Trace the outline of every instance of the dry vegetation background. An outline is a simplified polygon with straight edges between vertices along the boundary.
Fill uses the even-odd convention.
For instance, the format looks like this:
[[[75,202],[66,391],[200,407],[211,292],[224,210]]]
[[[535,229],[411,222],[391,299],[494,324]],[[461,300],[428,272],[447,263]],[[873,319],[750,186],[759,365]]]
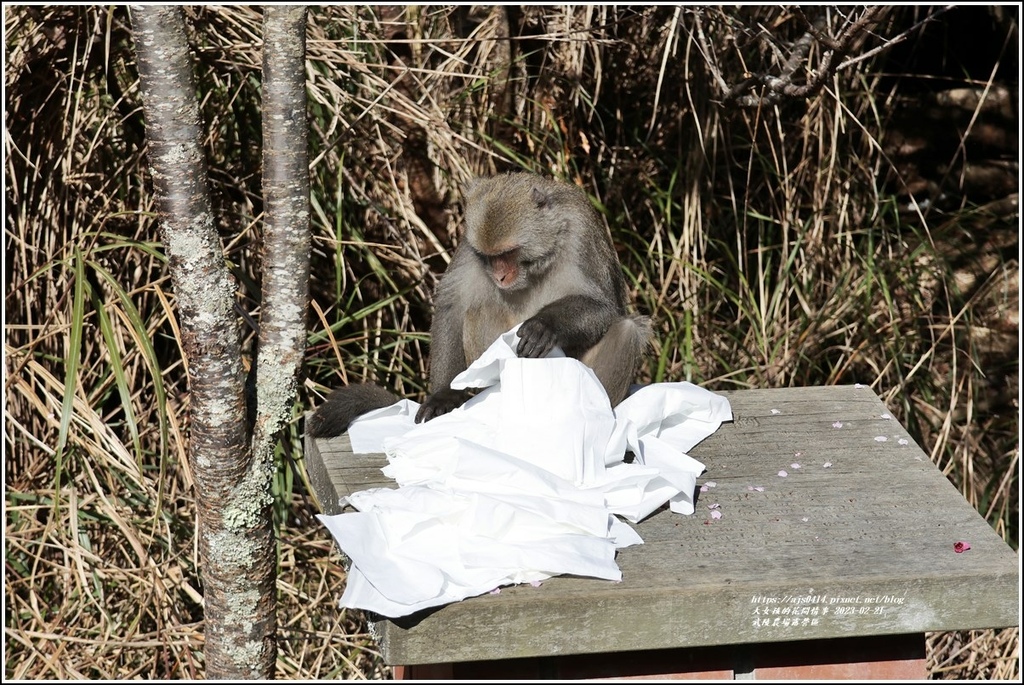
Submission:
[[[594,197],[611,227],[640,309],[657,321],[658,343],[645,373],[651,380],[692,380],[713,389],[869,383],[963,494],[1015,550],[1019,543],[1018,6],[887,7],[872,31],[852,35],[818,89],[804,98],[763,97],[759,107],[725,99],[728,87],[780,73],[811,22],[821,30],[790,74],[796,86],[823,63],[828,42],[865,12],[855,7],[331,7],[311,9],[308,66],[314,253],[306,387],[280,445],[275,511],[279,535],[279,676],[291,678],[388,678],[359,613],[334,608],[345,578],[329,536],[316,520],[302,465],[300,417],[330,386],[367,378],[412,397],[424,391],[431,293],[457,238],[461,183],[475,174],[524,168],[576,181]],[[5,6],[5,672],[5,678],[201,678],[202,615],[186,444],[188,395],[164,253],[155,224],[129,17],[124,6]],[[261,16],[257,7],[188,7],[214,203],[242,312],[259,308]],[[1020,678],[1018,629],[929,635],[928,664],[935,678]]]

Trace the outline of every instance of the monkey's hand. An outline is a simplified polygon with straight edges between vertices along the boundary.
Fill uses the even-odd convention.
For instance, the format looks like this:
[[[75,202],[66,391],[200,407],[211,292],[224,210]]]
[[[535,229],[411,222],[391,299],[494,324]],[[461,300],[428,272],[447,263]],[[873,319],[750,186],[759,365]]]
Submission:
[[[472,393],[466,390],[459,390],[444,388],[428,396],[417,412],[415,419],[415,423],[423,423],[437,417],[448,413],[460,406],[471,397]]]
[[[554,328],[538,316],[534,316],[523,323],[518,330],[519,342],[516,352],[519,357],[530,358],[541,358],[547,355],[560,342]]]

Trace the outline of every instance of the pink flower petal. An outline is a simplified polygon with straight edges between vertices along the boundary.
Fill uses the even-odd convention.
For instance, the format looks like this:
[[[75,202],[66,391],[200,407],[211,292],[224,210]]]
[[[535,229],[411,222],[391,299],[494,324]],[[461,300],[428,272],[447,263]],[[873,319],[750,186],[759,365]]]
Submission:
[[[718,503],[713,503],[708,505],[707,506],[708,509],[713,510],[720,508],[720,504]]]
[[[873,439],[877,442],[885,442],[889,439],[885,436],[877,436]]]
[[[784,470],[780,470],[778,473],[778,476],[781,477],[786,477],[790,474]]]
[[[713,481],[709,481],[704,484],[709,488],[713,488],[717,486],[717,482]]]
[[[955,553],[960,554],[966,551],[971,549],[970,543],[965,541],[956,541],[953,546]]]
[[[823,464],[823,468],[831,468],[833,464],[829,461],[830,462],[826,462]]]
[[[766,489],[762,486],[756,486],[755,485],[754,490],[760,492],[764,492],[765,490]]]
[[[898,444],[902,446],[909,444],[908,440],[902,438],[898,440]]]
[[[884,413],[880,415],[880,418],[888,420],[893,418],[892,417],[891,415],[887,413]]]
[[[711,512],[711,518],[717,520],[722,518],[722,514],[719,510],[715,510]]]
[[[809,518],[807,517],[802,517],[801,520],[803,522],[808,522],[809,520]]]
[[[540,587],[542,583],[542,581],[538,580],[534,580],[529,583],[532,587]]]
[[[837,421],[832,424],[833,427],[838,429],[843,427],[843,423],[841,421]]]
[[[705,484],[700,487],[700,492],[707,492],[711,489]]]
[[[801,464],[797,463],[792,463],[791,466],[791,468],[795,469],[799,469],[801,468]]]
[[[774,408],[770,410],[771,412],[771,414],[776,415],[781,413],[780,410]]]

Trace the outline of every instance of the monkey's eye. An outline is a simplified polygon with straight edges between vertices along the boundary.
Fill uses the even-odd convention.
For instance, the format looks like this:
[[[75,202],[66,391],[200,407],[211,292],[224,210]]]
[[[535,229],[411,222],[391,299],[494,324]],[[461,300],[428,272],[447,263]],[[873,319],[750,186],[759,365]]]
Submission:
[[[519,257],[519,266],[535,266],[541,261],[541,257],[531,257],[523,255]]]

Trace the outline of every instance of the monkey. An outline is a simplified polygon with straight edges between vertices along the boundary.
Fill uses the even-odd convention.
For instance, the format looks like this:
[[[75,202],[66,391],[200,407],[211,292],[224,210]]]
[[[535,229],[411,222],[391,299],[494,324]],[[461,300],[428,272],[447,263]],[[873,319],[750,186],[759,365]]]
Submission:
[[[649,318],[629,312],[627,286],[609,234],[582,188],[530,173],[520,172],[474,179],[465,186],[465,233],[435,291],[430,353],[429,392],[414,418],[418,424],[454,410],[472,396],[472,391],[450,389],[450,382],[507,330],[520,323],[517,355],[526,358],[544,358],[556,345],[591,368],[604,386],[613,407],[624,398],[639,369],[651,336]],[[335,389],[311,420],[314,437],[327,437],[345,432],[352,420],[366,411],[397,402],[397,397],[374,386],[357,386]]]
[[[613,405],[623,399],[639,367],[650,334],[647,320],[627,314],[627,287],[610,236],[582,188],[524,172],[472,180],[465,189],[465,234],[435,293],[435,311],[431,331],[430,392],[416,416],[419,423],[450,411],[470,397],[468,392],[449,389],[450,382],[486,349],[497,337],[521,321],[517,355],[529,358],[542,358],[555,346],[591,367],[603,384]]]

